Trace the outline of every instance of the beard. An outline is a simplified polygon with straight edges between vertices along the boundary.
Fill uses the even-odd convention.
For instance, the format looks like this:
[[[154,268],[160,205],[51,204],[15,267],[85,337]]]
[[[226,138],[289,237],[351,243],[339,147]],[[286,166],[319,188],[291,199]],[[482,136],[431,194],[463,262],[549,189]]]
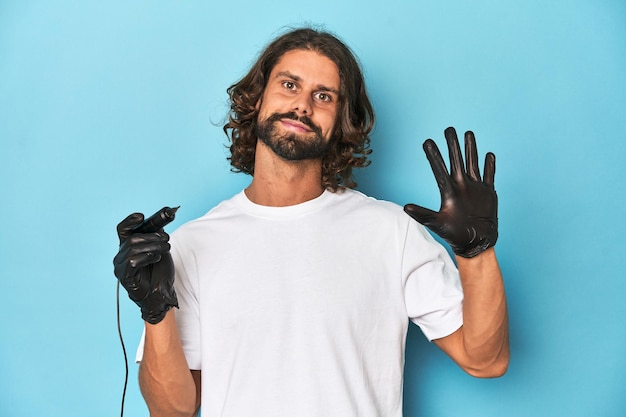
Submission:
[[[330,140],[326,140],[323,135],[320,127],[316,125],[306,116],[298,117],[295,112],[289,112],[287,113],[274,113],[264,120],[257,122],[256,131],[256,137],[265,144],[277,155],[283,159],[289,161],[297,161],[315,159],[320,159],[326,155],[330,147]],[[293,132],[281,133],[277,124],[282,119],[289,119],[298,121],[304,124],[312,130],[303,134],[298,134]]]

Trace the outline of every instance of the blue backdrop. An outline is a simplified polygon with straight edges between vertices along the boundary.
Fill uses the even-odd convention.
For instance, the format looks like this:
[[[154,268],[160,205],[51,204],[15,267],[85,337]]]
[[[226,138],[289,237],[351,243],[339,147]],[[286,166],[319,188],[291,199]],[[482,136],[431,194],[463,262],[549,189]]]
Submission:
[[[382,199],[438,207],[438,191],[420,144],[430,136],[444,147],[443,130],[449,125],[476,132],[480,153],[496,152],[501,232],[497,250],[506,281],[510,309],[512,360],[508,374],[497,380],[477,380],[467,376],[411,326],[407,350],[405,416],[626,416],[626,278],[624,274],[626,178],[626,3],[619,1],[393,1],[377,2],[322,0],[315,2],[232,0],[228,2],[190,1],[0,1],[0,191],[3,222],[0,243],[0,285],[5,315],[0,326],[0,416],[112,416],[118,414],[125,367],[116,329],[115,289],[111,260],[117,249],[116,224],[131,211],[153,212],[165,205],[182,205],[171,230],[240,190],[250,179],[230,172],[221,125],[227,110],[225,88],[244,74],[260,49],[284,26],[315,23],[339,34],[361,58],[377,114],[372,167],[357,173],[361,190]],[[122,295],[122,328],[132,357],[142,328],[137,308]],[[128,416],[148,416],[136,382],[137,367],[132,363],[126,410]]]

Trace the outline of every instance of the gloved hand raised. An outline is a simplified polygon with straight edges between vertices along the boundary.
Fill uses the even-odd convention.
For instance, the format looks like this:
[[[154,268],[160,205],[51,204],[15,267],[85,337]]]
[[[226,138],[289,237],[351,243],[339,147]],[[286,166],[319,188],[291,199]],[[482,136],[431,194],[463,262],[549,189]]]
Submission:
[[[408,204],[403,208],[411,217],[423,224],[449,243],[454,253],[463,257],[470,258],[495,245],[498,235],[497,196],[494,187],[495,165],[495,154],[489,153],[485,156],[484,177],[481,181],[478,165],[478,158],[474,134],[469,131],[465,133],[465,150],[466,162],[464,167],[456,132],[451,126],[445,132],[450,158],[450,172],[449,174],[438,148],[432,139],[428,139],[423,146],[437,182],[441,196],[441,206],[438,213],[414,204]]]
[[[127,291],[131,299],[141,308],[142,318],[149,323],[155,324],[161,321],[169,309],[173,307],[179,307],[174,287],[174,267],[170,253],[169,236],[162,228],[172,221],[177,208],[172,209],[165,207],[145,221],[142,213],[133,213],[118,224],[117,230],[120,241],[119,250],[113,261],[115,274],[121,284]]]

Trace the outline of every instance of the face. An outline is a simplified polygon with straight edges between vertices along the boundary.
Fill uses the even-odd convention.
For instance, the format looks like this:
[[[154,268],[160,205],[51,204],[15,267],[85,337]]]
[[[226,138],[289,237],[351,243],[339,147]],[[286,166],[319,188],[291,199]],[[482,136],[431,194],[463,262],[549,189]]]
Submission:
[[[271,71],[265,90],[259,104],[257,131],[257,137],[279,156],[287,160],[321,159],[327,152],[336,124],[339,102],[340,77],[337,67],[329,58],[316,52],[308,50],[291,50],[282,56]]]

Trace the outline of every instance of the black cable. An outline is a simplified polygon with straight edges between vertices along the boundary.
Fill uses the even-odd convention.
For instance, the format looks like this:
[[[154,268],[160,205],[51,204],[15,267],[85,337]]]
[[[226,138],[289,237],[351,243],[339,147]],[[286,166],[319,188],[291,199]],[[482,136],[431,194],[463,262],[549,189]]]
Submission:
[[[128,360],[125,346],[123,338],[121,329],[120,310],[120,298],[119,293],[120,283],[118,279],[117,284],[116,296],[117,312],[117,325],[118,333],[123,353],[125,365],[125,377],[122,396],[121,403],[121,411],[120,416],[123,417],[124,413],[124,406],[125,398],[127,387],[129,373]]]

